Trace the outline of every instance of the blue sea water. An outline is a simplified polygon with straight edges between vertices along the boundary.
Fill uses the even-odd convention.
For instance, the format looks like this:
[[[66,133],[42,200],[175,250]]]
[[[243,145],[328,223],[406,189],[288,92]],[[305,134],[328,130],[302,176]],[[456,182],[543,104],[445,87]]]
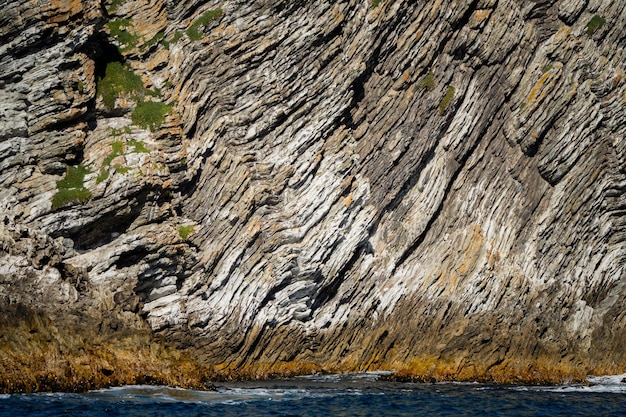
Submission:
[[[35,416],[171,416],[175,417],[212,416],[569,416],[615,416],[626,415],[626,384],[621,382],[623,376],[591,379],[591,385],[570,385],[543,387],[535,386],[508,386],[447,383],[437,384],[393,383],[381,381],[376,374],[314,376],[258,382],[223,383],[216,392],[203,392],[164,387],[146,386],[130,386],[94,391],[82,394],[54,393],[0,395],[0,417]]]

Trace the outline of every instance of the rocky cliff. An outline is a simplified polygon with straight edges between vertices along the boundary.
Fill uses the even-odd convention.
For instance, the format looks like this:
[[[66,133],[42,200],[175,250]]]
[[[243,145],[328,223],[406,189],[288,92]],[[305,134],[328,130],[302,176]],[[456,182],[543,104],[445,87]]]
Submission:
[[[308,1],[266,0],[6,0],[0,7],[0,357],[3,390],[77,389],[131,382],[157,382],[197,387],[220,377],[260,377],[318,371],[396,370],[398,378],[512,381],[558,381],[598,373],[626,371],[626,81],[625,77],[626,9],[617,2],[586,0],[440,0],[436,1],[376,0]]]

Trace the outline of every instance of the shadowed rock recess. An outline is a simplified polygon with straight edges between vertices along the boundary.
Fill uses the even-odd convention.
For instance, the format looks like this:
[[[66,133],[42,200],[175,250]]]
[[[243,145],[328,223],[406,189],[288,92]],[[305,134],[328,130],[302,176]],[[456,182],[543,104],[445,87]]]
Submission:
[[[0,9],[0,391],[79,390],[123,383],[160,383],[200,388],[222,378],[257,378],[313,372],[394,370],[396,379],[549,382],[582,379],[587,373],[626,373],[626,10],[620,2],[597,1],[449,0],[432,1],[168,0],[7,0]]]

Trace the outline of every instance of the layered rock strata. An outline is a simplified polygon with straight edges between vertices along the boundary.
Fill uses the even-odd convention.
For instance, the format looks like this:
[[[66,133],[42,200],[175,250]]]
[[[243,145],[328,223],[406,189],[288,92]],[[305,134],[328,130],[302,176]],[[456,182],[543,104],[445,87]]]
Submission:
[[[615,2],[490,0],[421,2],[405,1],[192,1],[142,0],[9,2],[0,6],[0,299],[4,315],[0,328],[0,360],[3,365],[4,390],[35,390],[149,381],[199,387],[212,377],[251,377],[319,371],[396,370],[401,378],[512,381],[559,381],[626,369],[625,268],[626,140],[624,60],[626,10]]]

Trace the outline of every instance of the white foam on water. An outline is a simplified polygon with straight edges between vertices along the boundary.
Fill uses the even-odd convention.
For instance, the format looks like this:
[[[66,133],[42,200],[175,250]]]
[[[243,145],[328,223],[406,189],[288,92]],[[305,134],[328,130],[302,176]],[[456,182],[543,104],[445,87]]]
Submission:
[[[11,397],[11,395],[9,394],[0,394],[0,400],[3,399],[7,399]]]
[[[231,396],[235,398],[255,400],[262,399],[274,399],[297,398],[309,397],[313,394],[312,391],[304,389],[293,389],[277,388],[273,389],[265,388],[227,388],[223,389],[217,389],[219,394]]]
[[[626,394],[626,386],[620,387],[616,386],[591,385],[593,386],[567,386],[559,387],[545,388],[544,391],[554,392],[569,393],[605,393]]]
[[[293,379],[302,379],[311,381],[328,382],[337,382],[341,381],[341,374],[312,374],[308,375],[305,375],[297,376]]]
[[[565,387],[564,386],[562,391],[569,392],[579,392],[602,393],[611,393],[626,394],[626,374],[621,374],[619,375],[589,376],[587,379],[588,385]]]
[[[207,400],[211,401],[211,395],[215,392],[196,391],[173,387],[145,385],[127,385],[125,386],[108,388],[99,390],[91,391],[88,395],[94,395],[100,399],[139,401],[145,400],[150,401],[175,402],[197,402]]]
[[[564,393],[603,393],[626,394],[626,374],[619,375],[591,376],[587,377],[587,384],[579,384],[543,387],[515,387],[514,390],[525,391],[540,391]]]
[[[352,374],[354,378],[355,379],[376,380],[377,380],[382,376],[386,376],[391,375],[395,373],[394,371],[375,371],[371,372],[367,372]]]
[[[215,391],[198,391],[159,386],[138,385],[125,386],[92,391],[87,395],[96,397],[100,399],[118,401],[183,402],[203,404],[238,404],[244,402],[267,401],[291,401],[306,398],[316,398],[340,395],[360,395],[361,391],[355,390],[347,393],[343,390],[338,390],[278,387],[274,388],[246,387],[220,387]]]
[[[626,374],[621,374],[619,375],[592,376],[587,377],[587,381],[592,384],[595,384],[611,386],[626,386]]]
[[[293,378],[296,379],[302,379],[320,382],[342,382],[354,380],[377,381],[382,376],[392,375],[395,371],[374,371],[372,372],[346,373],[334,374],[316,374],[304,375]]]

